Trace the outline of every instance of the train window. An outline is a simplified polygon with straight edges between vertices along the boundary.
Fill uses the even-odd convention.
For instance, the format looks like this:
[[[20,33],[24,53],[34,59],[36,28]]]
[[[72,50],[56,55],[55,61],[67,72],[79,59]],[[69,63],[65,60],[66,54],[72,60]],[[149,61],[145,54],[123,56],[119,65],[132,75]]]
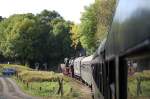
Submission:
[[[131,58],[127,60],[128,72],[128,88],[127,86],[128,94],[128,99],[150,99],[150,58]]]

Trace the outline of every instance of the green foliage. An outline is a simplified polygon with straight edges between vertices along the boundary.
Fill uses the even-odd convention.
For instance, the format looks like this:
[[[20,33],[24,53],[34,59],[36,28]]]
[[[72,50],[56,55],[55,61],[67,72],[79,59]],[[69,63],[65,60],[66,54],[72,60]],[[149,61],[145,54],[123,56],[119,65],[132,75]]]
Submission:
[[[63,20],[58,19],[53,21],[52,22],[53,26],[53,30],[52,34],[53,38],[52,53],[51,53],[53,58],[55,57],[59,58],[60,57],[67,57],[73,54],[70,54],[73,52],[73,48],[71,46],[72,40],[71,42],[70,33],[70,27],[71,23],[70,22],[66,22]]]
[[[98,8],[97,17],[98,22],[97,25],[97,31],[95,35],[96,42],[97,41],[99,41],[97,40],[102,41],[105,37],[106,39],[106,36],[108,33],[112,23],[114,13],[116,5],[116,0],[97,0],[97,10]]]
[[[78,24],[74,24],[73,26],[72,24],[71,33],[72,46],[75,48],[77,48],[77,47],[79,44],[80,40],[78,39],[80,39],[79,26]]]
[[[81,23],[79,27],[79,32],[77,32],[80,37],[79,36],[80,40],[80,41],[82,45],[87,51],[88,54],[90,54],[94,52],[98,46],[100,41],[102,41],[106,36],[108,32],[112,22],[113,17],[113,13],[115,9],[116,0],[96,0],[94,4],[92,4],[88,7],[85,7],[85,12],[82,14]],[[74,38],[74,34],[73,37],[71,38]]]
[[[6,19],[0,22],[0,40],[1,38],[0,45],[0,53],[4,56],[10,59],[14,59],[18,61],[23,64],[28,64],[32,65],[36,62],[43,63],[51,63],[52,66],[55,62],[57,59],[57,63],[62,60],[63,60],[64,57],[69,56],[74,51],[71,45],[72,42],[70,36],[70,27],[72,23],[70,22],[65,21],[56,11],[49,11],[45,10],[40,13],[41,14],[34,15],[30,13],[26,14],[19,14],[13,15]]]
[[[91,5],[84,10],[86,10],[83,14],[81,19],[80,30],[79,30],[81,35],[80,40],[83,47],[90,53],[94,52],[95,46],[94,34],[96,33],[96,26],[97,22],[96,15],[96,8],[97,8],[95,4],[93,4]]]

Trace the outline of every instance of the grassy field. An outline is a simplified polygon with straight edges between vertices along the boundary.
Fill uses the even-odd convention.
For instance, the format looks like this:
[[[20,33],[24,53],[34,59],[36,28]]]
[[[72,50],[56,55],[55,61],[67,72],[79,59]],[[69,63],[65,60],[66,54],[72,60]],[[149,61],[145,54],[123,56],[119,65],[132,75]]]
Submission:
[[[27,83],[23,83],[23,82],[17,79],[16,78],[15,76],[14,78],[19,86],[20,86],[23,91],[34,96],[42,96],[40,97],[45,96],[57,97],[61,96],[57,94],[59,85],[57,82],[51,82],[47,81],[41,82],[32,82],[28,83],[28,86]],[[63,83],[64,89],[64,95],[62,96],[67,97],[69,98],[70,97],[74,98],[77,97],[81,96],[79,95],[81,94],[76,91],[74,90],[73,89],[72,94],[70,91],[72,87],[70,84],[71,83],[65,82]]]
[[[62,79],[63,77],[63,89],[64,93],[62,98],[61,96],[61,99],[78,99],[81,95],[79,91],[74,89],[69,81],[70,81],[68,77],[64,77],[61,73],[57,73],[50,71],[52,72],[44,71],[36,71],[27,67],[19,65],[12,65],[4,64],[0,64],[0,70],[2,70],[4,68],[10,68],[8,67],[14,68],[18,71],[17,72],[16,76],[11,77],[16,81],[16,82],[19,86],[24,92],[33,96],[48,97],[52,97],[52,99],[58,99],[60,98],[60,94],[57,94],[59,88],[58,79]]]

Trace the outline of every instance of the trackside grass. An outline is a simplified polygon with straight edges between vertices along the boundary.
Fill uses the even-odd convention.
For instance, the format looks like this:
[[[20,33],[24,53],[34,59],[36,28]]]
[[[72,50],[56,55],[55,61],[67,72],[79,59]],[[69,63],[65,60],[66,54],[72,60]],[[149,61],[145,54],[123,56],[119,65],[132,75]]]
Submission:
[[[20,88],[24,90],[23,91],[34,96],[42,96],[40,97],[45,96],[57,97],[61,96],[57,94],[59,86],[60,85],[56,82],[51,82],[47,81],[41,82],[32,82],[28,83],[28,84],[23,82],[19,80],[18,81],[16,77],[14,77],[14,78],[19,86],[22,87]],[[64,95],[62,96],[67,97],[76,97],[80,96],[80,93],[76,92],[75,91],[74,89],[71,93],[70,90],[71,92],[71,87],[70,83],[68,83],[64,81],[63,85],[64,87]]]

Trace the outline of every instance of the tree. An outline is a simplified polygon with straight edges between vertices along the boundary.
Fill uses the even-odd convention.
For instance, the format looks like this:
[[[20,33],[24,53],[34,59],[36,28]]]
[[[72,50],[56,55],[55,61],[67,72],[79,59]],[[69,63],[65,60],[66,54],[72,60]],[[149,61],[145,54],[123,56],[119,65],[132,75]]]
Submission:
[[[53,34],[52,36],[54,37],[53,42],[53,47],[52,47],[54,52],[53,53],[53,57],[61,57],[59,58],[63,57],[64,58],[70,56],[71,52],[72,54],[73,48],[71,46],[72,41],[71,40],[70,36],[71,32],[70,34],[71,23],[70,22],[66,22],[62,19],[60,19],[62,20],[58,19],[56,20],[55,20],[51,23],[53,23],[53,30],[52,34]]]
[[[12,58],[16,58],[20,59],[20,61],[24,64],[26,60],[32,58],[31,54],[32,52],[32,48],[31,43],[32,45],[32,38],[31,40],[32,35],[35,31],[36,25],[35,27],[36,23],[35,25],[36,21],[35,18],[33,14],[26,14],[21,15],[15,15],[11,16],[2,23],[2,28],[3,26],[4,30],[2,29],[0,29],[2,34],[3,34],[3,41],[6,41],[1,43],[1,48],[4,56],[7,57]],[[5,26],[6,24],[6,28]]]
[[[80,39],[79,26],[78,24],[73,24],[71,27],[71,37],[72,41],[72,45],[75,49],[79,44],[80,42],[79,37]]]
[[[98,6],[96,7],[98,7],[97,10],[98,8],[97,13],[97,19],[98,21],[97,26],[97,30],[95,36],[96,41],[100,42],[101,41],[105,38],[106,38],[106,36],[108,33],[112,23],[114,12],[115,10],[116,0],[97,0],[97,2],[96,2]]]
[[[101,41],[105,38],[108,32],[112,22],[113,16],[113,15],[115,8],[116,0],[96,0],[95,3],[91,4],[89,7],[85,7],[85,12],[82,14],[80,27],[79,30],[80,37],[80,41],[82,45],[87,51],[88,54],[92,54],[96,49],[98,46],[100,42]]]
[[[96,27],[98,21],[97,20],[97,3],[95,3],[91,5],[90,6],[85,8],[85,11],[82,15],[80,27],[80,32],[81,36],[80,39],[82,46],[86,49],[89,54],[94,52],[96,48],[95,49],[96,45],[94,37],[97,29],[97,25]]]
[[[17,14],[13,15],[6,19],[0,22],[0,40],[1,38],[0,47],[0,53],[4,56],[8,58],[15,59],[23,64],[29,64],[33,66],[37,62],[41,64],[46,63],[48,63],[52,65],[55,65],[60,62],[64,58],[69,56],[72,55],[72,54],[74,50],[71,46],[72,41],[70,37],[70,31],[72,22],[66,21],[55,11],[49,11],[45,10],[38,14],[36,16],[31,13],[25,14]],[[40,65],[40,68],[44,68],[43,65]]]

